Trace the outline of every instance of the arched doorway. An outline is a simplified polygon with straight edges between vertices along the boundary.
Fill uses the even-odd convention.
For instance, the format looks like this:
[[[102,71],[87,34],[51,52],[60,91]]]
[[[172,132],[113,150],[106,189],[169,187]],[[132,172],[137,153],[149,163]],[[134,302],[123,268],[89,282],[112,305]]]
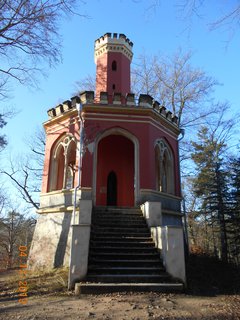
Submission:
[[[112,134],[102,138],[98,143],[97,156],[97,163],[96,192],[96,205],[101,205],[134,206],[135,201],[134,196],[134,178],[135,174],[134,148],[134,144],[131,140],[124,136],[119,134]]]
[[[110,206],[116,206],[117,204],[117,177],[115,172],[113,171],[111,171],[108,176],[107,181],[107,205]]]

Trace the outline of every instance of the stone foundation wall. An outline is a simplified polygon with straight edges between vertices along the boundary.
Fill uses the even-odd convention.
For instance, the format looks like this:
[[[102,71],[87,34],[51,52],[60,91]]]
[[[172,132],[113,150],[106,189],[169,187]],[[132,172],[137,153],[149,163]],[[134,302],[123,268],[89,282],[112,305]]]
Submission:
[[[163,227],[157,226],[159,227],[151,227],[151,233],[157,248],[160,250],[162,259],[167,272],[175,278],[181,280],[185,285],[186,283],[185,259],[184,246],[183,231],[181,227],[171,226],[167,226]]]
[[[177,212],[181,212],[181,198],[173,195],[161,192],[155,191],[157,190],[145,189],[140,189],[139,199],[138,200],[138,204],[143,204],[147,202],[160,202],[162,210],[169,210]]]
[[[164,209],[161,201],[158,202],[154,201],[148,201],[141,205],[141,209],[149,227],[156,226],[169,226],[167,225],[183,227],[182,226],[182,214],[180,210],[178,211],[173,211]]]
[[[44,214],[39,215],[35,229],[31,246],[28,260],[30,269],[49,269],[57,267],[65,266],[69,266],[70,248],[72,217],[72,213],[68,212],[58,212],[54,213],[50,213]]]

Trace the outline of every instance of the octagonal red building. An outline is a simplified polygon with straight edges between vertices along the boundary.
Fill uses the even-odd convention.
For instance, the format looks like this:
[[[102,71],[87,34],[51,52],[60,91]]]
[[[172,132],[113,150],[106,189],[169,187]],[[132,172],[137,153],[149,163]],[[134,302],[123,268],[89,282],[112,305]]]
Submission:
[[[71,224],[84,225],[88,225],[90,235],[91,225],[91,213],[96,207],[123,208],[136,208],[141,206],[150,229],[154,235],[154,228],[175,227],[182,231],[182,216],[180,206],[181,200],[178,145],[178,136],[180,132],[177,117],[168,111],[150,96],[142,93],[137,97],[131,92],[130,77],[130,69],[133,43],[123,34],[107,33],[95,41],[96,85],[96,91],[85,91],[48,111],[49,120],[44,123],[46,134],[46,144],[41,197],[38,221],[30,254],[30,266],[53,266],[68,265],[70,256],[70,269],[73,255],[71,247],[72,235]],[[38,253],[38,260],[36,256],[39,249],[38,241],[47,241],[48,255]],[[50,241],[48,238],[50,231],[54,230]],[[88,258],[88,244],[85,252]],[[83,241],[89,243],[89,237]],[[87,271],[87,265],[83,273]],[[54,220],[54,225],[50,221]]]

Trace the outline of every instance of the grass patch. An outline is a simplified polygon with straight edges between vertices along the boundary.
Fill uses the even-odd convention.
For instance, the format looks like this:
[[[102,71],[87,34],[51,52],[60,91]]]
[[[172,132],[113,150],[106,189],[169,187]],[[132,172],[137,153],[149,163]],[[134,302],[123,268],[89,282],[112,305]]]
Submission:
[[[50,270],[42,271],[32,271],[28,270],[25,279],[20,273],[19,275],[19,270],[11,270],[8,277],[7,272],[4,281],[0,283],[0,288],[2,292],[5,292],[5,294],[17,294],[18,292],[19,281],[26,281],[28,289],[28,296],[34,295],[49,294],[56,294],[69,295],[67,288],[68,282],[68,268],[59,268]]]
[[[68,281],[68,268],[59,268],[51,270],[44,272],[45,271],[29,272],[28,278],[29,292],[44,293],[54,293],[58,292],[66,293],[67,289]]]

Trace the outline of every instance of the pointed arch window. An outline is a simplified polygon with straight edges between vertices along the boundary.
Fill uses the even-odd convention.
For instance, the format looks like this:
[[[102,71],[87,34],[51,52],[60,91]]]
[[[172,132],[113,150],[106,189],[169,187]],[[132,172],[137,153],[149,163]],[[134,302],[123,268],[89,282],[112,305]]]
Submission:
[[[52,151],[51,156],[50,178],[48,191],[52,191],[64,189],[70,189],[74,187],[74,182],[76,167],[76,143],[75,138],[71,135],[66,135],[60,139],[57,143]]]
[[[156,178],[156,187],[157,191],[173,194],[174,194],[175,186],[174,167],[173,154],[167,142],[162,139],[161,139],[156,142],[155,149],[155,156]]]
[[[112,63],[112,71],[117,71],[117,62],[114,60]]]

